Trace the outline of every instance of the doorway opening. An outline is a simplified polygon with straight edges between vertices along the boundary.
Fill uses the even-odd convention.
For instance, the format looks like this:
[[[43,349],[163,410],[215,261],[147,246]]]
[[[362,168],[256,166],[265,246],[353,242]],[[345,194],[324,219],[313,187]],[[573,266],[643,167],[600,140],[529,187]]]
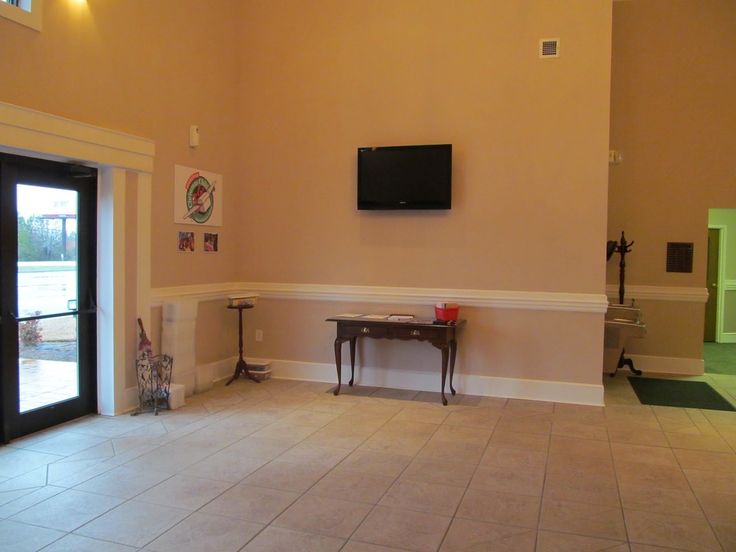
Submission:
[[[0,346],[2,394],[1,429],[3,442],[54,425],[97,411],[96,366],[96,219],[97,171],[91,168],[0,153],[0,267],[2,328]]]
[[[704,328],[704,361],[706,373],[736,376],[736,250],[730,243],[736,235],[736,209],[710,209],[708,215],[708,237],[706,285],[709,295],[706,305]]]

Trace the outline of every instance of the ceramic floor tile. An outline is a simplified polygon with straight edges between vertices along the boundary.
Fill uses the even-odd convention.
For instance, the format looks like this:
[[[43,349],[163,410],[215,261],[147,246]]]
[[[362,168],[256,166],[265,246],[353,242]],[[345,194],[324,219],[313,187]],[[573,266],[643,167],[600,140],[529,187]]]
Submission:
[[[393,419],[395,420],[425,422],[437,424],[440,424],[446,420],[450,413],[444,409],[420,406],[409,406],[400,411]]]
[[[0,465],[0,476],[9,478],[13,478],[30,472],[40,467],[44,467],[50,463],[54,462],[63,458],[61,455],[37,452],[23,449],[13,449],[9,447],[2,455]]]
[[[623,486],[638,486],[648,488],[660,488],[677,489],[685,491],[689,489],[689,484],[684,472],[677,465],[675,467],[651,464],[641,464],[637,462],[629,462],[625,463],[618,463],[616,467],[618,481]]]
[[[351,540],[341,549],[341,552],[406,552],[406,550],[367,543]]]
[[[449,466],[444,462],[426,458],[415,458],[401,474],[400,479],[406,480],[455,486],[464,488],[468,486],[475,470],[475,465],[456,462]]]
[[[676,548],[699,552],[720,552],[722,549],[708,522],[704,519],[630,510],[625,510],[624,515],[629,538],[632,543],[637,543]]]
[[[656,429],[632,428],[614,428],[608,427],[608,434],[611,442],[627,444],[668,447],[669,444],[663,431]]]
[[[532,468],[527,466],[523,467],[491,466],[489,467],[478,467],[470,483],[471,488],[482,489],[499,492],[503,492],[535,496],[541,496],[544,483],[545,472],[543,467]]]
[[[433,552],[437,550],[451,521],[449,517],[380,506],[376,506],[351,537],[355,540],[389,547],[393,546],[416,552]]]
[[[398,433],[388,432],[381,433],[377,432],[367,439],[360,447],[365,450],[373,450],[379,452],[389,453],[413,456],[423,448],[429,439],[428,437],[412,435],[404,436]]]
[[[446,516],[453,516],[458,505],[464,493],[464,488],[433,483],[399,480],[388,490],[379,503],[382,506],[404,509]]]
[[[19,522],[65,531],[72,531],[77,528],[120,504],[123,499],[73,490],[66,490],[15,515],[12,519]]]
[[[348,498],[352,501],[376,504],[394,482],[394,478],[382,475],[368,474],[355,471],[345,470],[337,471],[333,470],[326,475],[307,492],[311,495],[339,499]]]
[[[523,433],[501,430],[495,430],[490,440],[490,445],[495,446],[524,449],[539,452],[547,452],[549,444],[550,435],[540,435],[527,433]]]
[[[0,549],[4,552],[35,552],[64,536],[64,532],[7,520],[0,520]]]
[[[243,548],[241,552],[335,552],[339,551],[346,540],[322,535],[317,535],[275,527],[269,526],[259,534]]]
[[[485,447],[495,430],[492,428],[488,428],[457,426],[442,424],[434,433],[431,437],[431,442],[443,443],[449,446],[461,444],[471,444],[483,446]]]
[[[107,495],[127,499],[132,498],[171,477],[170,475],[162,472],[133,469],[123,466],[109,470],[102,474],[92,478],[74,487],[78,490]]]
[[[252,435],[242,439],[219,452],[226,454],[232,453],[243,456],[259,458],[270,461],[274,459],[291,447],[291,445],[272,440],[253,437]]]
[[[274,460],[259,469],[243,480],[246,484],[281,490],[299,492],[303,493],[313,485],[327,473],[329,469],[319,464],[296,464]]]
[[[445,442],[433,439],[431,440],[422,448],[417,457],[424,459],[429,459],[446,462],[449,465],[458,458],[462,458],[464,463],[477,464],[481,459],[486,447],[485,443],[465,442],[461,441],[453,442]]]
[[[666,436],[672,448],[699,450],[715,452],[732,452],[732,450],[727,442],[723,438],[718,435],[694,435],[678,433],[666,433]]]
[[[263,529],[264,525],[235,519],[195,512],[149,544],[144,550],[158,552],[199,552],[205,550],[221,552],[235,552],[239,550],[258,533]]]
[[[56,436],[44,440],[36,444],[26,447],[27,450],[64,456],[68,456],[93,447],[108,440],[106,437],[94,436],[65,431]]]
[[[42,550],[44,552],[133,552],[138,550],[138,548],[130,547],[125,545],[98,540],[73,534],[68,534]]]
[[[491,551],[498,552],[535,552],[536,530],[455,518],[452,523],[439,552]]]
[[[450,413],[444,420],[444,424],[452,426],[475,427],[486,429],[494,429],[500,418],[499,411],[495,409],[485,408],[480,408],[463,410]]]
[[[480,461],[480,467],[523,468],[527,468],[531,469],[540,468],[544,469],[547,462],[547,453],[538,451],[504,447],[489,445]]]
[[[629,552],[629,547],[626,542],[597,538],[586,536],[548,531],[540,531],[538,537],[536,552],[567,552],[571,551],[580,552]]]
[[[316,445],[309,443],[300,443],[281,454],[277,459],[284,462],[318,464],[331,468],[337,464],[348,455],[351,451],[347,449],[321,446]]]
[[[177,444],[167,444],[157,448],[138,457],[125,464],[129,468],[139,470],[149,470],[158,471],[172,475],[205,458],[213,454],[218,451],[203,447],[197,447],[189,445]]]
[[[712,470],[706,470],[684,469],[685,476],[695,491],[712,491],[717,492],[725,490],[736,492],[736,472],[724,472]]]
[[[393,477],[398,477],[411,461],[411,456],[387,452],[383,452],[360,448],[349,455],[335,468],[341,470],[357,471],[363,473]]]
[[[215,386],[211,391],[188,398],[185,408],[149,416],[108,418],[90,417],[26,437],[0,449],[0,518],[16,529],[46,536],[49,550],[160,550],[219,549],[319,551],[380,552],[415,550],[535,550],[549,552],[560,550],[626,552],[629,535],[632,552],[660,552],[678,550],[736,549],[736,491],[736,414],[640,405],[626,381],[605,380],[607,404],[618,391],[618,403],[604,408],[500,399],[456,396],[447,408],[437,403],[438,393],[427,394],[434,402],[408,401],[389,390],[368,397],[329,394],[326,384],[274,380],[262,385]],[[67,524],[86,523],[69,535],[35,525],[11,521],[10,516],[55,527],[63,510]],[[93,513],[97,500],[131,500],[101,513]],[[357,508],[364,517],[351,519],[351,508]],[[628,531],[621,533],[621,505]]]
[[[694,517],[702,517],[704,513],[691,489],[675,489],[651,487],[645,487],[638,485],[621,485],[619,489],[623,508],[634,510],[641,510],[666,514],[682,515]]]
[[[605,425],[585,423],[569,420],[556,420],[552,422],[552,435],[558,435],[580,439],[589,439],[601,441],[608,441],[608,432]]]
[[[232,483],[199,478],[185,475],[175,475],[136,497],[136,500],[161,505],[173,505],[181,509],[196,510],[231,487]]]
[[[309,495],[305,495],[298,500],[276,519],[272,525],[277,527],[347,539],[360,524],[371,509],[371,505],[360,503]]]
[[[269,523],[293,503],[300,495],[299,493],[252,486],[242,483],[228,490],[204,506],[201,511],[210,514],[231,517],[265,524]]]
[[[235,483],[238,482],[268,462],[267,459],[241,455],[237,451],[233,451],[229,449],[224,449],[182,470],[181,474],[208,479]]]
[[[669,447],[661,447],[623,443],[611,443],[611,450],[615,464],[621,464],[631,462],[635,462],[641,464],[653,464],[659,466],[666,466],[673,467],[678,465],[676,456]]]
[[[728,552],[736,550],[736,522],[730,521],[732,522],[713,521],[711,524],[724,550]]]
[[[125,503],[95,519],[75,531],[76,534],[96,539],[118,543],[136,547],[143,547],[189,515],[190,511],[154,504],[150,504],[133,500]]]
[[[545,498],[578,502],[608,506],[620,506],[620,500],[617,481],[614,476],[602,476],[588,472],[584,474],[569,471],[561,472],[547,473],[545,480],[544,493]]]
[[[736,489],[731,487],[726,487],[722,490],[733,491],[733,493],[725,493],[710,491],[697,491],[698,500],[709,520],[714,521],[736,523]]]
[[[533,528],[537,528],[541,499],[537,497],[495,492],[476,489],[467,489],[456,514],[458,518],[472,519],[478,521]]]
[[[0,518],[8,518],[21,512],[60,493],[67,490],[63,487],[48,486],[39,487],[7,503],[0,506]]]
[[[674,453],[682,469],[688,469],[715,470],[726,472],[736,472],[736,454],[730,453],[675,449]]]
[[[540,529],[563,532],[600,538],[622,541],[627,539],[626,529],[622,511],[620,507],[601,506],[568,501],[544,499],[542,506]]]

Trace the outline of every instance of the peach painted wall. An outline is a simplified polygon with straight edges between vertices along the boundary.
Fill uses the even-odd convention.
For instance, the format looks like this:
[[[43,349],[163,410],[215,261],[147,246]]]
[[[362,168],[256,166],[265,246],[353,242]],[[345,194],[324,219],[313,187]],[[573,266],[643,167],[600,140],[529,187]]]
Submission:
[[[306,3],[295,0],[280,2],[248,2],[242,4],[239,168],[243,176],[241,203],[246,240],[239,270],[250,281],[263,281],[584,292],[601,293],[605,267],[601,261],[606,221],[610,28],[610,2],[582,0],[559,5],[528,1],[447,2],[443,1],[380,1],[362,3],[327,0]],[[383,213],[356,211],[356,150],[359,146],[434,143],[453,143],[453,209],[446,212]],[[561,58],[541,61],[537,54],[539,38],[561,37]]]
[[[597,293],[604,294],[608,129],[609,121],[611,2],[583,0],[560,4],[528,1],[449,2],[436,0],[353,2],[326,0],[308,3],[296,1],[243,3],[242,7],[239,169],[243,177],[241,201],[245,239],[238,272],[244,281]],[[465,308],[462,315],[470,320],[461,343],[464,374],[601,383],[602,316],[577,313]],[[453,143],[453,208],[445,212],[360,212],[356,210],[356,150],[359,146]],[[324,317],[351,308],[345,304],[263,300],[249,316],[248,350],[252,356],[330,363],[334,330]],[[366,364],[433,370],[439,353],[421,344],[364,343]],[[562,54],[557,60],[538,59],[539,39],[559,36]],[[359,312],[407,312],[406,305],[356,305]],[[264,329],[264,343],[251,341],[254,327]]]
[[[239,212],[234,200],[225,205],[225,225],[219,231],[222,254],[205,256],[201,249],[201,228],[197,228],[200,249],[193,255],[178,254],[175,249],[177,230],[194,228],[173,224],[173,164],[182,164],[222,173],[229,198],[236,198],[239,180],[235,173],[235,104],[237,96],[236,0],[157,0],[153,2],[90,0],[83,4],[65,0],[44,2],[44,27],[40,33],[0,17],[0,100],[154,140],[157,146],[153,178],[152,265],[153,287],[233,280],[240,236],[235,223]],[[201,146],[195,150],[188,147],[188,128],[193,123],[201,127]]]
[[[736,26],[736,4],[729,0],[650,0],[646,2],[621,1],[613,3],[613,35],[611,121],[611,147],[623,152],[624,162],[610,169],[608,239],[617,239],[624,229],[628,239],[636,241],[633,252],[627,257],[627,283],[631,285],[678,286],[705,288],[708,208],[736,208],[736,188],[732,161],[736,156],[736,108],[733,99],[736,94],[736,72],[733,30]],[[630,351],[662,356],[702,357],[704,307],[690,308],[665,301],[648,302],[645,318],[650,321],[650,336],[659,335],[657,343],[633,342]],[[665,271],[667,241],[694,243],[694,269],[692,273],[669,273]],[[618,282],[617,264],[612,260],[608,266],[608,283]],[[691,316],[696,319],[672,321],[674,316]],[[654,320],[660,321],[666,327],[653,329]]]
[[[441,0],[359,3],[330,0],[299,2],[164,0],[148,3],[89,0],[85,9],[63,1],[47,2],[42,34],[0,20],[0,49],[23,52],[23,63],[8,55],[0,59],[0,100],[151,138],[157,143],[153,198],[153,287],[234,281],[247,281],[603,293],[605,278],[602,250],[606,231],[611,19],[611,0],[569,0],[564,6],[527,0],[448,3]],[[472,324],[464,337],[461,361],[469,373],[599,384],[603,317],[580,313],[465,309]],[[364,213],[355,210],[355,158],[357,146],[449,142],[454,145],[454,209],[443,213]],[[173,249],[177,226],[172,221],[172,173],[175,162],[224,173],[227,201],[219,255],[179,255]],[[328,363],[331,343],[314,337],[330,333],[323,314],[339,310],[339,304],[265,301],[257,308],[267,340],[249,349],[253,355]],[[365,351],[368,359],[419,369],[429,353],[411,355],[390,343],[391,360],[380,349]],[[561,58],[541,61],[536,54],[540,38],[560,37]],[[201,310],[210,334],[232,322],[210,304]],[[198,363],[235,353],[224,340],[199,353]],[[293,325],[293,319],[310,321],[293,339],[268,341]],[[199,124],[203,143],[196,151],[187,147],[188,125]]]

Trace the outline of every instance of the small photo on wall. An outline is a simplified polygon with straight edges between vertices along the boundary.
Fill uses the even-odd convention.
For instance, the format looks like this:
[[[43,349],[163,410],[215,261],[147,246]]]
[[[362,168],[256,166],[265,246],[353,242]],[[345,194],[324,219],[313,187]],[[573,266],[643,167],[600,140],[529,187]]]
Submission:
[[[177,247],[178,251],[185,252],[193,252],[195,249],[195,241],[194,232],[178,232],[178,243]]]
[[[218,252],[218,233],[204,233],[204,252]]]

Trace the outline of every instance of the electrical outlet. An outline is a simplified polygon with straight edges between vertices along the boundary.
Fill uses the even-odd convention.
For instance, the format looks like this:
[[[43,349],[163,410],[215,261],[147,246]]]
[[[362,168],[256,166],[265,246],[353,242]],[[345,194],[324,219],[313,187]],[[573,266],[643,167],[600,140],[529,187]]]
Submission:
[[[263,340],[263,331],[260,329],[256,329],[255,332],[255,341],[258,342],[262,342]]]

